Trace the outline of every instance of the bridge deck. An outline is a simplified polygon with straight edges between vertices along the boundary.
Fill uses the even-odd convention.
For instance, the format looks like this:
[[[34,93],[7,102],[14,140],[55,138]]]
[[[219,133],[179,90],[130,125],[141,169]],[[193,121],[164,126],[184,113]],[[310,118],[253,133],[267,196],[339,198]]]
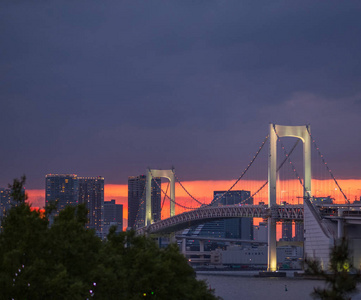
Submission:
[[[251,218],[267,218],[271,217],[277,220],[288,220],[303,221],[303,205],[290,205],[276,206],[271,209],[264,205],[226,205],[228,206],[205,207],[195,210],[187,212],[162,220],[156,222],[145,228],[141,228],[136,231],[139,233],[169,233],[207,222],[221,219],[246,217]]]
[[[137,229],[137,233],[141,234],[150,233],[170,233],[204,223],[221,219],[246,217],[247,218],[270,218],[270,217],[276,221],[303,221],[303,204],[299,205],[274,205],[271,209],[266,205],[232,205],[211,207],[211,206],[199,208],[199,209],[187,212],[162,220],[155,222],[147,227]],[[360,205],[327,205],[323,206],[318,206],[318,207],[323,218],[338,219],[338,209],[343,209],[343,219],[349,222],[361,222],[361,212]]]

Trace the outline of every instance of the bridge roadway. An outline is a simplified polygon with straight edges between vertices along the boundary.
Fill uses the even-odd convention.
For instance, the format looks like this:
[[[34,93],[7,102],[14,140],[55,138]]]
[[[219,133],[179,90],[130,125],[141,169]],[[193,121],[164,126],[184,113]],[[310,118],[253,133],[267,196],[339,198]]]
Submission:
[[[266,205],[228,205],[226,206],[218,206],[212,207],[210,206],[202,207],[198,209],[173,216],[169,218],[155,222],[150,225],[149,226],[137,229],[138,234],[164,234],[173,232],[204,223],[221,219],[245,217],[252,218],[270,218],[270,217],[276,221],[303,221],[303,205],[274,205],[271,209]]]

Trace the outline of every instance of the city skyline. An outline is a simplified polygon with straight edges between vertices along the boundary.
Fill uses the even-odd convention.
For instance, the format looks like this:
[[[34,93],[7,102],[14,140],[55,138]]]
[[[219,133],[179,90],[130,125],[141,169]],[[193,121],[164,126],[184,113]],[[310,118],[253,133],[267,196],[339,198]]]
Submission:
[[[213,192],[217,190],[226,190],[234,183],[234,179],[227,181],[187,181],[183,182],[188,191],[199,200],[205,203],[209,203],[213,198]],[[115,199],[117,204],[122,204],[124,208],[124,219],[128,220],[128,185],[104,184],[104,200],[109,201]],[[340,179],[339,183],[344,190],[352,202],[355,198],[360,199],[361,195],[361,180],[344,180]],[[34,207],[42,208],[45,203],[45,189],[27,189],[26,191],[29,196],[29,202],[32,203]],[[194,205],[194,202],[178,184],[176,184],[176,200],[186,205]],[[329,187],[334,185],[334,181],[331,179],[323,183],[313,180],[315,186],[322,186],[329,191]],[[288,201],[292,204],[296,204],[299,200],[295,197],[298,195],[293,195],[291,190],[284,200]],[[169,200],[167,200],[162,211],[162,219],[167,217],[169,214]],[[265,201],[267,204],[267,189],[265,189],[261,194],[262,199],[256,199],[256,205],[260,201]],[[338,191],[334,191],[332,196],[342,200],[342,196]],[[265,183],[262,181],[254,181],[251,185],[258,187]],[[162,183],[164,192],[166,189],[167,182]],[[179,206],[176,206],[176,213],[178,213]],[[326,196],[321,193],[316,196]],[[160,197],[164,198],[163,193]],[[107,182],[106,177],[104,182]],[[243,186],[239,186],[240,189]]]
[[[304,1],[297,3],[285,3],[281,1],[250,3],[236,1],[222,2],[127,2],[81,3],[33,3],[4,1],[0,5],[1,40],[4,44],[0,58],[0,101],[1,105],[0,132],[4,142],[0,150],[0,186],[5,187],[14,178],[26,173],[28,190],[43,189],[43,175],[55,172],[97,176],[102,175],[109,184],[126,184],[128,176],[142,174],[147,167],[164,169],[175,166],[182,180],[230,180],[238,176],[268,132],[268,124],[297,125],[311,124],[311,131],[338,179],[361,179],[361,163],[359,156],[361,145],[361,67],[360,63],[361,43],[359,37],[361,4],[356,2],[345,3]]]
[[[321,286],[303,273],[326,279],[324,286],[335,294],[358,292],[355,274],[361,267],[361,1],[237,1],[116,1],[112,0],[48,1],[0,1],[0,134],[2,142],[0,149],[0,279],[3,284],[2,294],[8,298],[71,297],[186,299],[228,299],[306,299],[308,295],[326,295]]]

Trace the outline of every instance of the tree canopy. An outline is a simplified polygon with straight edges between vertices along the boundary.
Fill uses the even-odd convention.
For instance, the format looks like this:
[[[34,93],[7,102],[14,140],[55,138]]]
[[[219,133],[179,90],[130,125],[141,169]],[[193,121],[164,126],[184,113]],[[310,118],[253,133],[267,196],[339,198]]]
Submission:
[[[17,181],[14,185],[18,190],[12,195],[19,198],[16,206],[8,212],[2,223],[3,228],[0,234],[0,281],[1,299],[149,299],[217,299],[212,291],[208,289],[205,282],[197,280],[193,269],[189,266],[185,257],[181,255],[177,246],[173,244],[161,250],[152,239],[144,236],[137,236],[133,231],[129,232],[116,233],[115,228],[111,228],[107,240],[103,241],[96,236],[94,230],[84,228],[87,221],[87,208],[83,205],[66,207],[54,220],[53,226],[49,227],[47,213],[43,214],[36,210],[32,210],[30,205],[25,202],[26,196],[20,192],[25,181]]]
[[[351,295],[357,292],[357,284],[360,277],[359,270],[354,269],[352,265],[349,253],[348,241],[344,238],[334,242],[336,243],[331,250],[330,255],[329,270],[323,270],[318,260],[308,259],[305,260],[306,266],[306,274],[315,275],[325,280],[326,284],[326,288],[315,287],[312,296],[315,298],[323,299],[344,300],[351,299],[350,295]]]

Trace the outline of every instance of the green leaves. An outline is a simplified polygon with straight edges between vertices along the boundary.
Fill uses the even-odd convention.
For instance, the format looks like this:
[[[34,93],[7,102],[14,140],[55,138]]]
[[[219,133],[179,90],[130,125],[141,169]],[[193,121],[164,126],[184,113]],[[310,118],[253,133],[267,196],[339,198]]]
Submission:
[[[216,299],[212,292],[208,290],[204,282],[197,281],[194,271],[188,264],[184,256],[180,254],[177,245],[173,244],[164,249],[159,249],[154,240],[143,236],[136,236],[134,231],[117,234],[114,228],[111,229],[106,241],[102,241],[96,236],[94,231],[85,228],[87,213],[86,207],[82,205],[75,207],[66,207],[54,220],[53,226],[49,227],[48,220],[38,211],[31,210],[30,206],[24,202],[25,196],[21,196],[22,186],[25,182],[25,176],[21,180],[13,181],[14,195],[18,199],[18,205],[9,211],[3,222],[3,229],[0,235],[0,283],[1,297],[5,299],[91,299],[158,299]]]
[[[9,187],[12,191],[10,195],[16,201],[20,203],[24,203],[28,198],[27,194],[25,193],[24,186],[26,180],[26,176],[24,175],[19,179],[14,179],[13,183],[11,186],[9,183]]]
[[[322,270],[319,262],[315,260],[305,259],[306,267],[306,273],[318,276],[325,280],[327,288],[314,288],[313,297],[321,299],[330,299],[341,300],[352,299],[348,297],[357,291],[357,283],[360,276],[359,270],[353,274],[350,274],[352,266],[349,256],[348,241],[344,238],[334,244],[336,245],[331,249],[329,270],[326,271]]]

